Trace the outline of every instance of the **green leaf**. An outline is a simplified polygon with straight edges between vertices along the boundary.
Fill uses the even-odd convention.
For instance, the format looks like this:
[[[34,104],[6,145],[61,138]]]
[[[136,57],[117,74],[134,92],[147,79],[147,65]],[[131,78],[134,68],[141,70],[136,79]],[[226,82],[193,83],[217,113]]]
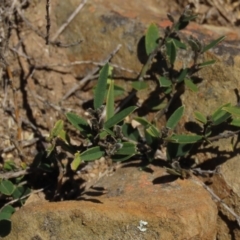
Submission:
[[[49,157],[55,148],[55,144],[51,144],[48,148],[47,146],[46,153],[47,151],[47,156],[45,157]]]
[[[126,91],[124,88],[114,84],[114,99],[117,97],[124,95],[124,94]],[[107,96],[109,87],[111,79],[109,82],[109,78],[107,82],[107,87],[105,93],[105,97],[104,97],[106,100]],[[93,93],[95,96],[96,87],[93,87]]]
[[[198,16],[198,14],[192,15],[193,14],[189,15],[187,14],[186,16],[185,14],[180,17],[182,22],[189,22],[195,20]]]
[[[197,120],[204,124],[208,123],[207,122],[207,119],[203,114],[198,111],[194,112],[194,115]]]
[[[186,144],[195,143],[201,140],[202,140],[203,137],[199,135],[172,135],[172,136],[165,139],[167,141],[175,143]]]
[[[145,128],[144,134],[145,135],[143,135],[147,144],[147,145],[152,147],[154,143],[157,138],[152,137],[146,130]]]
[[[15,210],[12,206],[8,205],[4,207],[0,210],[0,221],[3,220],[8,220],[10,221],[11,216],[15,211]]]
[[[189,23],[188,21],[184,21],[182,22],[177,22],[174,27],[175,30],[179,31],[185,28],[186,28]]]
[[[180,41],[174,38],[172,38],[172,42],[173,41],[175,46],[178,48],[182,49],[186,49],[186,45]]]
[[[124,125],[123,123],[122,130],[123,135],[129,139],[130,139],[136,142],[140,139],[140,135],[138,129],[131,127],[133,126],[129,123],[125,123]]]
[[[9,196],[12,195],[13,191],[14,193],[15,188],[14,184],[11,181],[3,179],[2,181],[1,179],[0,186],[0,192],[5,195]]]
[[[222,110],[223,110],[235,116],[240,117],[240,108],[235,106],[229,106],[231,105],[223,107],[222,106]]]
[[[196,14],[194,15],[181,15],[178,21],[174,26],[174,29],[178,31],[183,29],[186,28],[190,21],[192,21],[197,18],[198,15]]]
[[[45,172],[53,172],[53,166],[52,168],[51,164],[45,163],[40,163],[38,167],[38,169],[40,169],[44,171]]]
[[[166,44],[167,54],[169,58],[169,60],[172,65],[174,65],[174,63],[176,59],[176,53],[177,55],[176,47],[173,40],[171,38],[167,40]]]
[[[79,152],[78,152],[74,154],[74,158],[70,165],[72,170],[75,171],[76,171],[81,163],[81,156]]]
[[[70,143],[70,139],[68,135],[65,130],[63,130],[59,133],[58,137],[63,140],[66,144],[69,144]]]
[[[138,122],[145,127],[147,127],[151,125],[152,124],[145,119],[146,118],[139,117],[135,117],[134,120]]]
[[[114,155],[133,155],[137,153],[136,144],[135,144],[131,142],[124,142],[120,144],[122,145],[120,149],[118,149]]]
[[[204,134],[205,138],[209,137],[211,135],[212,131],[212,129],[210,125],[208,125],[206,129]]]
[[[150,24],[147,30],[145,38],[145,47],[147,55],[149,55],[157,48],[158,44],[159,34],[159,30],[157,26],[158,25],[151,23],[153,24]]]
[[[196,52],[200,53],[198,52],[201,52],[202,48],[202,45],[198,39],[192,36],[191,35],[188,39],[188,43],[190,46],[192,50],[192,51]]]
[[[149,126],[146,130],[152,137],[159,138],[161,135],[157,128],[153,125]]]
[[[165,102],[161,102],[161,103],[153,107],[152,106],[152,110],[154,110],[155,111],[164,109],[167,105],[167,103]]]
[[[98,79],[96,88],[94,96],[94,108],[95,110],[101,107],[103,104],[105,98],[105,94],[107,87],[107,83],[109,72],[109,65],[107,62],[103,67],[100,72],[99,79]]]
[[[222,123],[228,119],[231,115],[228,111],[225,110],[226,107],[230,107],[230,105],[232,104],[228,103],[226,104],[225,104],[219,108],[212,114],[211,119],[213,123],[213,125],[218,125]]]
[[[166,95],[171,93],[172,91],[172,87],[169,87],[165,89],[164,92]]]
[[[109,86],[107,97],[106,104],[106,120],[110,119],[114,114],[114,82],[115,81],[111,80]]]
[[[126,155],[128,156],[124,155],[114,155],[110,158],[112,158],[112,161],[117,162],[122,162],[127,160],[134,156],[135,154],[131,155]]]
[[[197,85],[193,83],[191,79],[185,79],[184,82],[185,84],[191,91],[196,92],[198,91]]]
[[[100,158],[104,155],[104,151],[102,151],[100,147],[96,146],[98,147],[94,147],[90,148],[87,150],[81,153],[81,157],[82,161],[92,161]]]
[[[240,127],[240,119],[233,119],[230,124],[234,126]]]
[[[182,157],[186,155],[191,149],[193,145],[194,144],[181,144],[170,142],[168,142],[167,145],[167,160],[170,161],[179,157]]]
[[[64,124],[63,120],[58,120],[55,124],[52,130],[51,130],[49,138],[50,140],[58,136],[59,134],[63,129]]]
[[[212,65],[213,64],[217,61],[215,60],[209,60],[211,61],[207,61],[200,64],[198,64],[198,68],[201,68]]]
[[[14,199],[18,199],[27,195],[31,192],[31,189],[25,186],[17,186],[12,195]],[[20,200],[21,204],[25,204],[23,203],[25,202],[27,198]]]
[[[184,106],[182,106],[177,109],[175,111],[170,117],[167,122],[166,127],[170,129],[174,129],[180,120],[184,112]]]
[[[203,53],[214,47],[219,43],[225,39],[225,36],[223,36],[211,42],[203,48],[202,53]]]
[[[132,107],[129,107],[116,114],[105,122],[103,127],[108,129],[112,127],[122,121],[126,117],[138,108],[134,106],[130,106]]]
[[[138,91],[143,90],[147,88],[148,88],[148,84],[146,82],[142,81],[135,81],[133,82],[132,83],[132,87],[136,90]]]
[[[173,23],[175,22],[174,18],[173,17],[170,13],[167,13],[167,16],[169,20]]]
[[[114,98],[115,98],[124,94],[125,93],[125,89],[124,88],[114,84]]]
[[[4,160],[3,169],[6,171],[10,171],[16,169],[16,166],[14,161],[12,160],[6,160],[5,162]]]
[[[170,87],[172,84],[172,82],[168,79],[165,77],[161,76],[159,79],[159,83],[161,87]]]
[[[83,119],[77,115],[71,112],[68,112],[66,115],[67,118],[70,123],[78,130],[82,133],[86,133],[90,131],[90,128],[86,120]]]
[[[182,69],[178,78],[177,81],[179,83],[183,81],[187,75],[189,69],[187,68],[183,69]]]
[[[114,132],[109,129],[102,129],[99,135],[99,138],[102,139],[106,139],[107,135],[110,135],[114,137]]]

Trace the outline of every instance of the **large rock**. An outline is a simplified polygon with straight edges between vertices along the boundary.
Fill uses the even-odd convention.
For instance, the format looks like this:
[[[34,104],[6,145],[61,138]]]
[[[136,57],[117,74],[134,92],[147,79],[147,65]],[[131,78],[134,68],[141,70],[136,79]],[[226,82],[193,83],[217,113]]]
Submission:
[[[96,186],[96,188],[104,187],[108,193],[102,195],[95,191],[89,191],[85,196],[85,200],[60,202],[54,203],[38,201],[23,207],[12,216],[12,230],[10,235],[3,239],[10,240],[19,240],[36,239],[49,240],[82,239],[86,240],[107,239],[119,239],[123,240],[134,239],[146,239],[150,240],[157,239],[179,240],[183,239],[200,240],[214,240],[216,236],[216,231],[217,209],[209,194],[199,185],[193,180],[176,180],[168,176],[164,176],[164,170],[159,167],[152,167],[153,173],[146,172],[138,170],[137,165],[120,169],[114,174],[101,180]],[[138,227],[141,220],[149,223],[144,227],[147,231],[141,231]]]

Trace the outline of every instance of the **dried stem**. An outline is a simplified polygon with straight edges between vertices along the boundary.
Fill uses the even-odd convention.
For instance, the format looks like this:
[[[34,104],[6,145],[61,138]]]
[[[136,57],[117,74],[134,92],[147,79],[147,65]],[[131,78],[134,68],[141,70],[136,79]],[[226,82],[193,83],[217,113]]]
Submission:
[[[27,169],[18,171],[16,172],[12,172],[0,173],[0,179],[8,179],[15,178],[26,175],[31,173],[31,170],[30,172],[28,167]]]
[[[76,16],[80,11],[86,3],[87,1],[88,0],[83,0],[78,6],[75,10],[70,16],[67,20],[58,30],[54,35],[51,40],[53,42],[57,41],[56,40],[59,36],[70,23]]]
[[[65,100],[70,96],[82,86],[92,78],[92,76],[98,72],[100,68],[100,65],[92,70],[81,80],[79,84],[75,84],[66,94],[62,97],[61,102]],[[106,56],[108,57],[102,61],[101,65],[104,65],[111,60],[112,57],[118,52],[121,47],[121,45],[119,44],[110,55]]]
[[[47,68],[48,69],[54,67],[70,67],[78,65],[89,64],[91,64],[97,66],[104,66],[103,62],[97,62],[89,60],[85,60],[83,61],[76,61],[68,63],[51,64],[45,65],[38,65],[34,68],[39,69]],[[128,69],[113,63],[109,63],[109,65],[117,69],[131,73],[135,73],[134,70]]]
[[[34,138],[32,139],[27,141],[25,140],[21,141],[21,146],[22,148],[27,147],[32,145],[41,139],[37,138]],[[11,151],[15,149],[15,146],[10,146],[12,147],[3,148],[5,149],[0,150],[0,153],[6,153]]]
[[[240,216],[237,215],[231,208],[226,205],[226,203],[224,203],[222,199],[221,199],[214,193],[212,189],[211,189],[206,185],[202,182],[196,178],[194,179],[198,181],[194,181],[204,187],[211,195],[215,200],[221,204],[222,204],[222,205],[229,213],[235,217],[239,226],[240,226]]]
[[[10,205],[19,201],[20,200],[22,200],[28,197],[33,194],[41,192],[47,188],[48,186],[47,187],[37,190],[33,191],[30,193],[19,198],[13,200],[7,203],[2,207],[4,207],[8,205]]]
[[[238,130],[234,132],[232,131],[227,131],[219,134],[219,135],[212,137],[207,138],[208,141],[215,141],[220,139],[227,138],[234,136],[240,133],[240,130]]]
[[[50,27],[51,27],[50,16],[50,6],[51,2],[50,1],[52,0],[46,0],[46,23],[47,21],[46,28],[46,45],[50,44],[49,43]]]

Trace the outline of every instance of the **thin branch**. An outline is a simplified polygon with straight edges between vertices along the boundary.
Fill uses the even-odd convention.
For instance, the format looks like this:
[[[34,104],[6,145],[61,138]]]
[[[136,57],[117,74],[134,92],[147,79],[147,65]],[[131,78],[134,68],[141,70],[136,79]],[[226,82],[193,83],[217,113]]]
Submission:
[[[192,172],[196,174],[196,173],[202,176],[206,174],[215,174],[219,173],[219,168],[215,168],[214,170],[203,170],[200,168],[195,168],[191,169]]]
[[[89,60],[85,60],[83,61],[76,61],[68,63],[64,63],[54,64],[43,65],[35,66],[36,69],[48,68],[57,67],[69,67],[79,65],[87,64],[91,64],[97,66],[104,66],[103,62],[97,62]],[[113,63],[109,63],[109,65],[117,69],[131,73],[137,73],[134,70],[128,69]]]
[[[142,69],[139,75],[138,80],[139,82],[143,81],[146,74],[149,69],[152,62],[152,61],[156,55],[159,49],[163,44],[165,40],[163,41],[164,40],[160,41],[156,48],[154,50],[149,56],[147,60],[147,61],[142,68]],[[137,91],[138,90],[133,89],[133,91],[128,95],[126,99],[122,101],[120,105],[116,108],[115,112],[117,112],[125,106],[135,95]]]
[[[222,199],[221,199],[214,193],[212,189],[211,189],[206,185],[202,182],[196,178],[194,178],[195,182],[199,184],[205,188],[212,196],[215,200],[221,204],[222,204],[223,207],[231,214],[235,217],[239,226],[240,226],[240,216],[237,215],[231,208],[226,205],[226,203],[224,203]]]
[[[99,71],[100,67],[98,66],[89,72],[79,83],[80,84],[75,84],[62,98],[60,101],[61,102],[65,100],[70,96],[82,86],[91,79],[93,75],[94,75]],[[108,54],[108,57],[102,61],[103,66],[104,65],[108,62],[109,62],[112,57],[118,52],[121,47],[120,43],[109,56]]]
[[[22,148],[30,146],[40,140],[39,138],[34,138],[32,139],[27,141],[25,140],[21,141],[22,147]],[[10,146],[12,147],[8,147],[1,150],[0,148],[0,153],[6,153],[11,151],[15,149],[15,146]]]
[[[0,179],[8,179],[15,178],[26,175],[32,173],[28,170],[30,170],[28,167],[27,169],[18,171],[16,172],[12,172],[0,173]]]
[[[17,12],[21,19],[25,22],[28,27],[40,37],[46,40],[46,36],[40,31],[34,27],[32,23],[23,15],[20,8],[19,7],[15,9],[17,9]],[[73,43],[68,44],[64,44],[59,41],[55,41],[49,40],[49,44],[53,45],[54,46],[65,48],[75,46],[82,42],[82,40],[79,40]]]
[[[23,151],[22,148],[22,147],[17,140],[16,141],[14,136],[11,136],[10,139],[9,139],[14,146],[17,151],[19,156],[20,156],[21,160],[24,161],[26,160],[26,156]]]
[[[220,139],[227,138],[234,136],[240,133],[240,130],[238,130],[234,132],[232,131],[227,131],[219,134],[219,135],[207,138],[208,141],[215,141]]]
[[[2,207],[4,207],[8,205],[10,205],[19,201],[20,200],[22,200],[28,197],[32,194],[35,194],[41,192],[47,188],[48,186],[47,187],[37,190],[33,191],[28,194],[21,197],[13,200],[7,203]]]
[[[62,107],[52,103],[45,99],[39,95],[35,93],[34,94],[34,95],[37,99],[51,107],[57,111],[63,113],[67,111],[68,112],[70,112],[74,110],[70,108],[62,108]]]
[[[47,21],[46,28],[46,45],[49,45],[49,41],[50,29],[51,25],[50,16],[50,8],[51,0],[46,0],[46,23]]]
[[[70,44],[65,44],[59,41],[49,41],[51,44],[61,48],[67,48],[72,47],[78,45],[82,42],[84,41],[82,40],[77,40],[76,42],[68,43]]]
[[[83,0],[82,3],[80,3],[73,13],[71,15],[67,20],[58,30],[54,35],[51,40],[52,42],[56,41],[56,40],[58,37],[70,23],[76,16],[80,11],[86,3],[87,1],[88,0]]]

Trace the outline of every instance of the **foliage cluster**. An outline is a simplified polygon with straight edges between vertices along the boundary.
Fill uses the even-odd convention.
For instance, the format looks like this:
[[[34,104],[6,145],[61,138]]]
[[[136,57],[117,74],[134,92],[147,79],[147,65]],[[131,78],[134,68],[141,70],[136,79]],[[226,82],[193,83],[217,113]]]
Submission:
[[[221,37],[204,46],[197,38],[190,36],[186,41],[182,39],[181,31],[198,16],[192,14],[187,7],[178,20],[174,19],[172,15],[168,14],[168,18],[173,24],[165,29],[162,37],[156,24],[151,24],[146,31],[145,40],[145,49],[148,59],[141,72],[137,81],[132,82],[132,87],[135,91],[141,91],[149,87],[145,77],[147,73],[155,80],[159,87],[162,98],[153,108],[156,112],[155,118],[151,121],[133,114],[139,107],[131,106],[116,111],[116,98],[123,89],[115,84],[112,66],[108,63],[101,69],[94,93],[93,108],[87,110],[85,119],[72,112],[66,113],[66,120],[77,130],[78,136],[82,143],[79,147],[72,143],[69,134],[64,127],[65,122],[61,120],[57,121],[49,136],[49,146],[45,153],[41,153],[40,161],[37,167],[52,172],[59,164],[59,148],[72,156],[68,166],[60,166],[75,175],[84,163],[96,160],[102,157],[109,158],[114,162],[121,162],[135,158],[143,159],[149,163],[155,160],[159,152],[166,148],[166,154],[161,155],[168,165],[166,169],[169,173],[184,178],[195,172],[190,164],[187,169],[180,161],[191,155],[191,149],[199,148],[205,144],[209,144],[213,140],[225,137],[224,130],[229,126],[235,126],[237,130],[227,134],[227,138],[239,133],[240,121],[240,108],[227,103],[217,109],[209,116],[197,111],[192,113],[201,129],[201,133],[197,134],[176,133],[175,129],[184,115],[184,106],[177,107],[168,118],[165,125],[160,130],[157,126],[157,122],[168,113],[170,106],[174,108],[177,97],[185,92],[181,90],[187,88],[194,92],[198,92],[196,73],[204,67],[214,64],[215,60],[201,62],[201,57],[205,52],[214,47],[225,38]],[[9,179],[0,179],[0,193],[2,199],[18,199],[21,204],[25,203],[23,197],[30,193],[30,189],[21,184],[23,177]],[[180,51],[186,51],[191,58],[188,64],[184,64],[179,70],[176,66],[176,60]],[[0,221],[9,221],[14,209],[8,204],[0,210]],[[13,162],[7,162],[4,167],[5,171],[12,171],[15,167]],[[215,127],[224,125],[221,133],[214,131]],[[138,123],[136,127],[125,118],[131,119]]]

